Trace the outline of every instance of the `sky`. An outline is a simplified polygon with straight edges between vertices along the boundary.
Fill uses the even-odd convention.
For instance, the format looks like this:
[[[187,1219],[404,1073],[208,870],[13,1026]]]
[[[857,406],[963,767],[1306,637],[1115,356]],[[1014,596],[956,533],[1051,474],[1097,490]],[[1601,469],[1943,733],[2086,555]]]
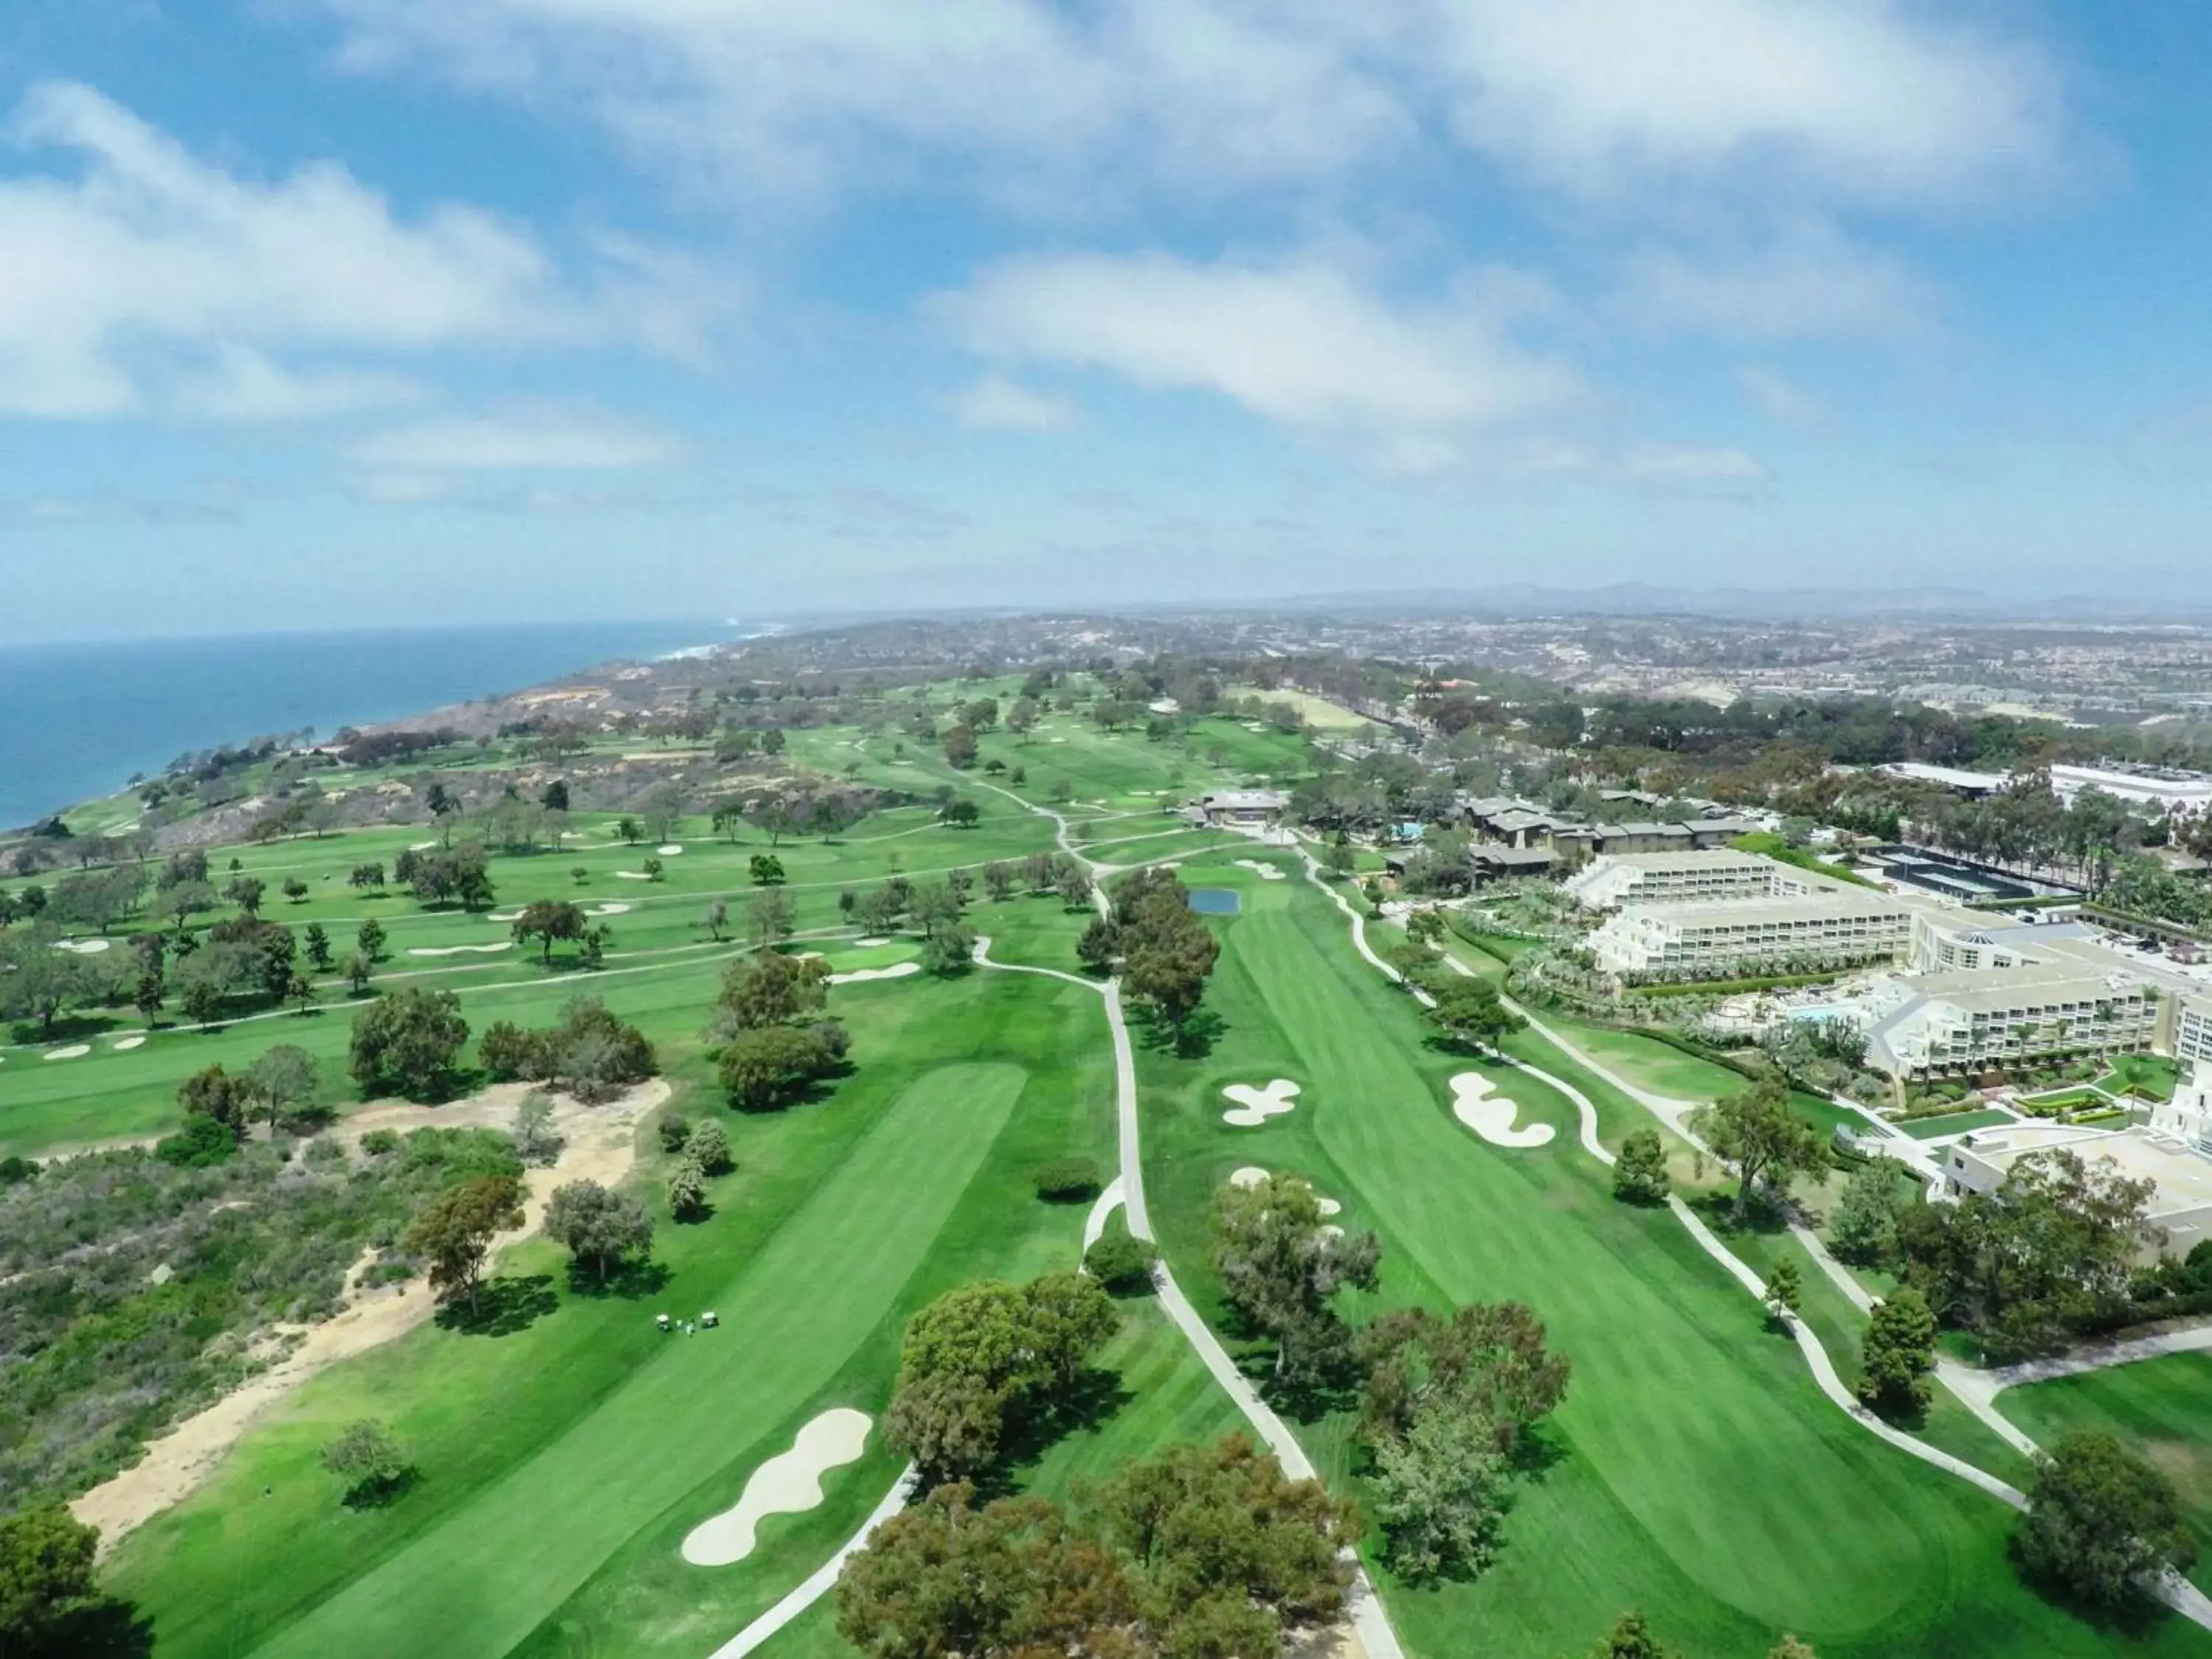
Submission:
[[[2154,0],[9,0],[0,16],[0,641],[374,625],[769,614],[949,605],[1097,606],[1512,585],[1975,589],[1998,598],[2084,593],[2212,605],[2212,222],[2209,9]]]

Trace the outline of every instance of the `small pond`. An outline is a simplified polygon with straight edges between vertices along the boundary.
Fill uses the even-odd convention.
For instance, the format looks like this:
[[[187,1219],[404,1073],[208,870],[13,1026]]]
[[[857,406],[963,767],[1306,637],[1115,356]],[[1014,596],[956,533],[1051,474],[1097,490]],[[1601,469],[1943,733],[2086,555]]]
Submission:
[[[1225,888],[1196,888],[1189,890],[1187,901],[1191,910],[1203,915],[1231,915],[1238,914],[1240,909],[1240,896],[1237,890]]]

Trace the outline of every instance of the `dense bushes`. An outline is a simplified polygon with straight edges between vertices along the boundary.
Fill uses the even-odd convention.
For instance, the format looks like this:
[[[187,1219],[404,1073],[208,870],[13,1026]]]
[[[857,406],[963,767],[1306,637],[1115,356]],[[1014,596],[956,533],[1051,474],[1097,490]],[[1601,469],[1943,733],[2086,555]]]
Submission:
[[[313,1141],[295,1156],[283,1145],[251,1144],[209,1165],[177,1164],[138,1148],[62,1159],[0,1190],[0,1490],[16,1497],[72,1495],[132,1462],[138,1446],[168,1424],[225,1394],[248,1373],[248,1335],[276,1321],[313,1322],[336,1310],[348,1271],[370,1247],[390,1252],[421,1199],[449,1182],[480,1173],[519,1173],[507,1136],[483,1130],[424,1130],[351,1158],[333,1140]]]
[[[622,1023],[597,998],[575,998],[564,1006],[558,1024],[533,1031],[501,1020],[487,1027],[478,1044],[479,1061],[493,1081],[523,1080],[553,1084],[587,1103],[597,1103],[658,1073],[654,1049],[637,1027]]]

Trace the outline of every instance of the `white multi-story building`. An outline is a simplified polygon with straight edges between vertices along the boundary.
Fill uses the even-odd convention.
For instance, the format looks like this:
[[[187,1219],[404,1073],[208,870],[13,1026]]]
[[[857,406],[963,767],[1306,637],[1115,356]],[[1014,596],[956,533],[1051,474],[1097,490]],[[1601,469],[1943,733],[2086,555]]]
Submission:
[[[1790,869],[1766,858],[1728,850],[1662,852],[1601,855],[1565,884],[1565,890],[1587,909],[1609,908],[1632,902],[1691,902],[1773,896],[1776,872]]]
[[[2106,965],[2066,955],[2043,961],[1906,975],[1899,982],[1907,994],[1869,1030],[1868,1064],[1902,1079],[2011,1070],[2068,1057],[2142,1052],[2152,1048],[2160,1029],[2162,1000],[2159,987],[2112,956]]]
[[[2177,1000],[2172,1045],[2175,1057],[2205,1069],[2199,1074],[2212,1078],[2212,989],[2181,994]]]

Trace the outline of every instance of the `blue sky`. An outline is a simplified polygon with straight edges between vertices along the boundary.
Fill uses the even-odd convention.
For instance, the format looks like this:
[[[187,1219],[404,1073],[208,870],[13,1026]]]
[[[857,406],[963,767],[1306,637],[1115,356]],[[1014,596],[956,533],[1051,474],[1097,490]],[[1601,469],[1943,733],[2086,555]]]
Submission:
[[[2006,593],[2211,598],[2212,333],[2202,321],[2212,258],[2209,12],[2165,0],[9,0],[0,50],[0,641],[427,622],[720,615],[933,604],[1095,605],[1499,583],[1963,586]]]

